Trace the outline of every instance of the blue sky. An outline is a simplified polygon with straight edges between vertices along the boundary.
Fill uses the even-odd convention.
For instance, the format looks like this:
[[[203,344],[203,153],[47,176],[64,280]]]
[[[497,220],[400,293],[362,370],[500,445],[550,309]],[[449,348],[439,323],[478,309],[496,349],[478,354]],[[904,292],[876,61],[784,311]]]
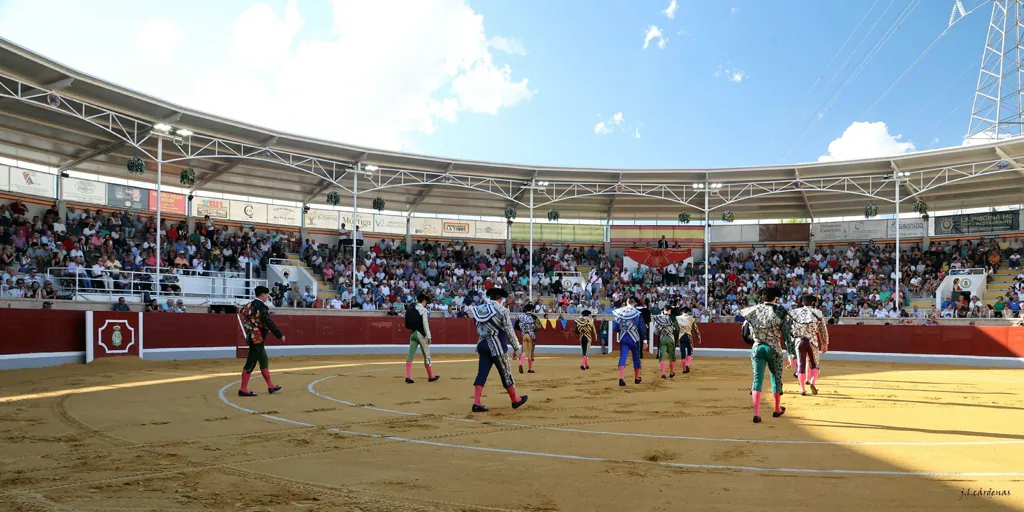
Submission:
[[[750,0],[678,1],[670,19],[670,0],[632,0],[628,2],[409,0],[313,0],[132,2],[122,1],[0,0],[0,35],[87,73],[187,106],[270,127],[342,142],[458,158],[542,165],[699,168],[809,162],[831,153],[839,160],[959,145],[967,128],[989,13],[983,8],[953,27],[882,101],[876,101],[947,26],[951,4],[929,0],[757,1]],[[902,13],[906,18],[868,62],[867,57]],[[645,42],[653,26],[661,35]]]

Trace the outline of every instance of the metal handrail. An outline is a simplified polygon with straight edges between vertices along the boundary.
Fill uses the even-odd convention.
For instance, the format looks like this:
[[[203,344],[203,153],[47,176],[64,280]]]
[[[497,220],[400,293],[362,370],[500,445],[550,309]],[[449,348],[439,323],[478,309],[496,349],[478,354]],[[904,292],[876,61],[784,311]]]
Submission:
[[[86,294],[105,296],[170,295],[186,297],[197,297],[217,299],[228,299],[251,298],[255,286],[267,286],[267,281],[262,279],[246,278],[241,275],[236,277],[194,275],[180,275],[160,272],[160,284],[181,284],[181,278],[194,282],[200,279],[200,286],[208,286],[208,291],[199,292],[186,290],[179,286],[179,291],[166,292],[153,284],[156,273],[119,270],[104,270],[99,277],[94,276],[90,268],[80,267],[82,272],[72,271],[67,267],[53,267],[47,270],[46,276],[61,296],[71,298]],[[126,282],[121,279],[124,274],[128,278]]]

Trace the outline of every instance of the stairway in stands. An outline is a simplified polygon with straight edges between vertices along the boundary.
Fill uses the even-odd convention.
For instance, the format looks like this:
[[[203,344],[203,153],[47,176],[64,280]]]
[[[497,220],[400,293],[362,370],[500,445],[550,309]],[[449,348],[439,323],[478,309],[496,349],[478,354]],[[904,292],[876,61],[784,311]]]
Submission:
[[[1002,268],[995,274],[992,282],[988,283],[987,289],[982,300],[985,305],[994,305],[998,297],[1005,295],[1012,285],[1014,277],[1018,275],[1020,271],[1007,268]]]
[[[328,284],[323,282],[322,277],[314,273],[313,269],[308,266],[304,261],[302,261],[299,255],[295,253],[286,253],[285,258],[287,260],[294,265],[303,268],[313,276],[317,281],[317,296],[325,300],[330,300],[338,293],[337,289]]]

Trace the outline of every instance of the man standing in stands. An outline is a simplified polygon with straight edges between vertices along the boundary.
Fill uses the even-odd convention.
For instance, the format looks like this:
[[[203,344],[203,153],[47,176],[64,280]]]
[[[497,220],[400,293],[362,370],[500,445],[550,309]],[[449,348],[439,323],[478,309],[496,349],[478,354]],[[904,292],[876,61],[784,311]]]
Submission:
[[[248,385],[252,372],[258,362],[263,377],[267,384],[269,393],[272,394],[283,389],[280,385],[275,386],[271,380],[268,357],[263,343],[269,330],[284,343],[286,338],[272,320],[269,309],[266,302],[269,298],[269,289],[264,286],[257,286],[254,291],[256,298],[248,304],[242,307],[238,314],[239,321],[248,346],[248,356],[241,375],[241,386],[237,396],[256,396],[256,393],[249,391]]]

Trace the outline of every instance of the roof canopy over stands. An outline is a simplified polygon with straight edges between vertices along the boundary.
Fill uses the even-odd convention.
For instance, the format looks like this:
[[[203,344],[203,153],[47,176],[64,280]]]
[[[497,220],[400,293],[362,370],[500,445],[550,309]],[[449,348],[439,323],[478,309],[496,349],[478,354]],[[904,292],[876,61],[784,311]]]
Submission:
[[[542,212],[557,207],[563,218],[642,220],[673,219],[684,211],[701,220],[706,198],[712,220],[728,209],[739,219],[820,218],[862,214],[866,205],[874,202],[882,214],[893,213],[897,182],[890,179],[896,173],[908,173],[901,181],[902,212],[918,199],[927,202],[932,211],[1017,203],[1024,194],[1024,167],[1016,161],[1024,156],[1024,139],[1019,138],[893,157],[842,162],[722,169],[598,169],[532,166],[457,160],[377,150],[282,133],[187,109],[92,77],[0,39],[0,154],[57,167],[126,178],[125,161],[134,156],[155,160],[157,138],[151,135],[152,124],[162,121],[195,133],[178,143],[164,145],[164,184],[178,186],[178,168],[193,167],[198,179],[193,189],[240,195],[258,195],[305,203],[326,203],[327,192],[340,191],[343,202],[350,202],[353,189],[359,189],[359,208],[369,208],[374,197],[384,198],[390,211],[501,216],[506,206],[516,206],[521,220],[528,216],[530,190],[534,190],[534,207]],[[716,184],[708,195],[694,184]],[[154,171],[135,179],[156,180]],[[527,187],[537,181],[548,182],[544,188]],[[366,165],[380,168],[371,174],[364,173]]]

